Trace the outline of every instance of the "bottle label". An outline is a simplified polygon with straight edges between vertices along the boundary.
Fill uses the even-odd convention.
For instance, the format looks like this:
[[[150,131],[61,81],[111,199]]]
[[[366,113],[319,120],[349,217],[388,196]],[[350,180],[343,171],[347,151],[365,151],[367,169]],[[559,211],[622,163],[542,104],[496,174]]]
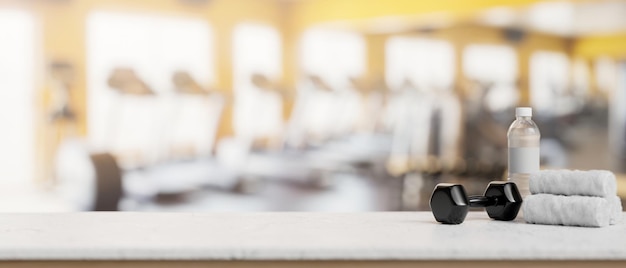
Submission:
[[[539,171],[540,157],[540,152],[538,147],[509,147],[508,150],[508,162],[509,174],[520,173],[531,173]]]

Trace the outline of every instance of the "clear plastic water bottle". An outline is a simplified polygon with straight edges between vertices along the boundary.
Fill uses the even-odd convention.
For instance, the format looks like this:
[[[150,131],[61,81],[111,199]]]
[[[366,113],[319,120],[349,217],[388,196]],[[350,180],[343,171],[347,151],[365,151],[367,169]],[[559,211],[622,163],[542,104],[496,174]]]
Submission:
[[[517,107],[515,111],[516,115],[516,119],[510,126],[507,134],[508,138],[508,180],[514,182],[517,186],[523,198],[530,194],[529,187],[529,178],[531,173],[539,171],[540,157],[540,132],[537,126],[532,120],[532,108],[528,107]]]

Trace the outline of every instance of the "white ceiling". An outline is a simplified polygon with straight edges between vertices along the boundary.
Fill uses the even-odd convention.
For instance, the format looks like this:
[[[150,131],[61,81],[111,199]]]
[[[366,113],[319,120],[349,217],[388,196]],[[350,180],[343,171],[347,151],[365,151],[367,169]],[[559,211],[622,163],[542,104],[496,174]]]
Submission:
[[[481,13],[478,19],[482,24],[499,27],[521,27],[536,31],[563,36],[570,36],[570,37],[619,33],[626,32],[626,1],[607,0],[609,1],[602,0],[598,1],[574,2],[566,1],[555,1],[538,3],[522,10],[505,7],[493,8]]]

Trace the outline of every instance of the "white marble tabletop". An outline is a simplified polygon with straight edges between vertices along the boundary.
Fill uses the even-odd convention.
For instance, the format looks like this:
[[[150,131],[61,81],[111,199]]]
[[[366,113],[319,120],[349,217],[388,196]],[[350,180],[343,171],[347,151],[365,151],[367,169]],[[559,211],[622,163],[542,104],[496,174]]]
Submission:
[[[525,224],[520,219],[513,222],[490,221],[484,212],[471,212],[462,225],[443,225],[435,222],[430,212],[317,213],[160,213],[96,212],[87,213],[0,214],[0,260],[376,260],[597,260],[601,259],[626,260],[626,223],[603,228],[587,228]]]

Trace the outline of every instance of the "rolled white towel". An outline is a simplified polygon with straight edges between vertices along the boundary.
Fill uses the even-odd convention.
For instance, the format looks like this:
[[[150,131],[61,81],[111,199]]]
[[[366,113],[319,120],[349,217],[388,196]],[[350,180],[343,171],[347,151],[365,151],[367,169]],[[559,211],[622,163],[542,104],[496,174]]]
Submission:
[[[604,170],[591,170],[587,171],[571,170],[544,170],[530,174],[529,189],[532,194],[543,194],[572,195],[607,197],[615,196],[617,192],[617,185],[615,176],[612,172]]]
[[[526,222],[530,223],[560,225],[582,226],[591,227],[602,227],[617,223],[621,220],[621,204],[619,197],[615,196],[608,198],[584,196],[568,196],[545,194],[528,195],[524,200],[522,205],[523,215]]]

